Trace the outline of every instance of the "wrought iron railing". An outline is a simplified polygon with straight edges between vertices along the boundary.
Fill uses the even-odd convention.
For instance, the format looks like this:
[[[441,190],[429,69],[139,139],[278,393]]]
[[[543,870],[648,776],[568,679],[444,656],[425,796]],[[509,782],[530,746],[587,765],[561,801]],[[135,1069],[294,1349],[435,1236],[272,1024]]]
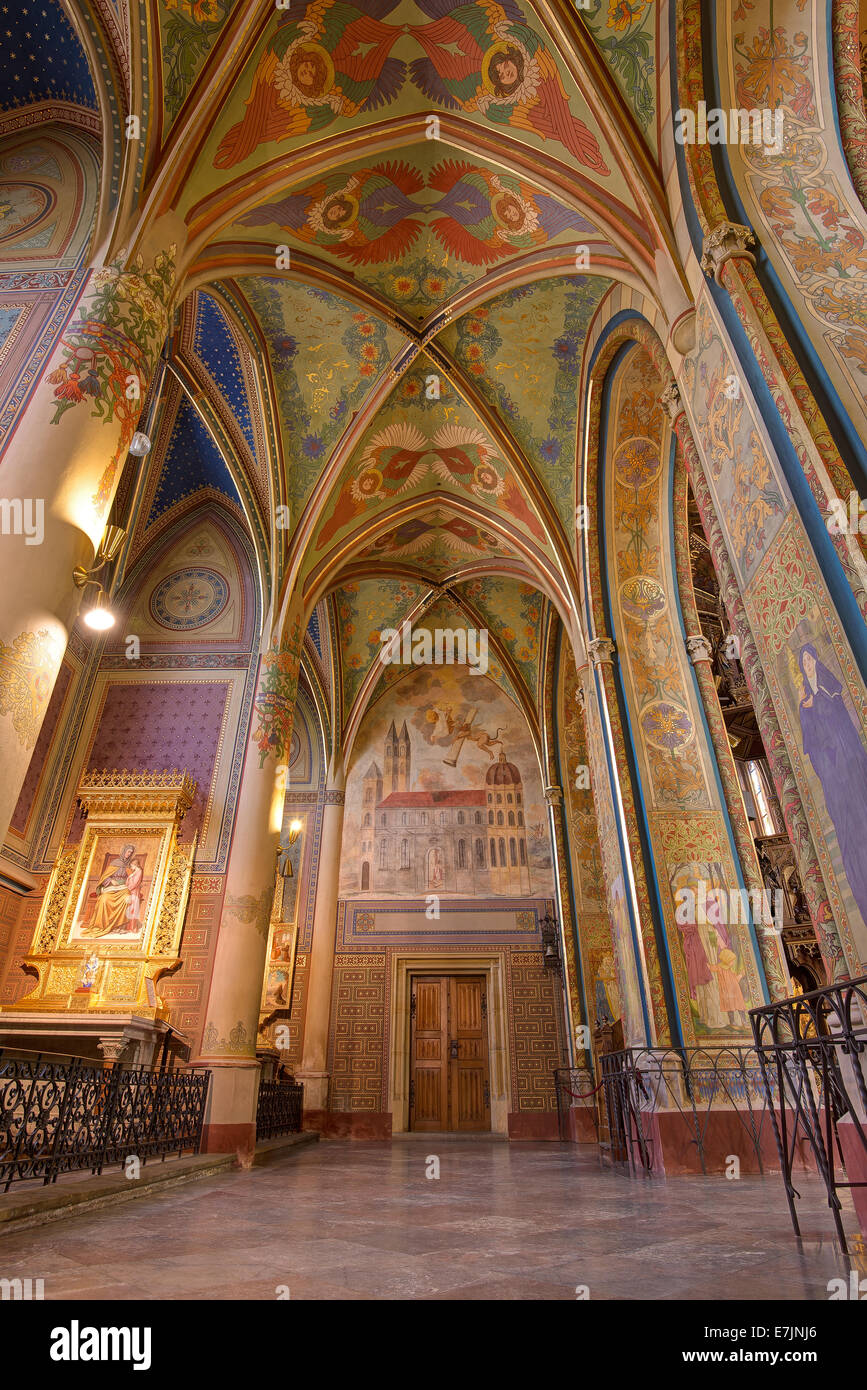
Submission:
[[[40,1179],[46,1184],[54,1182],[60,1173],[89,1169],[93,1174],[136,1157],[143,1163],[149,1158],[199,1151],[211,1075],[210,1070],[195,1068],[159,1070],[142,1067],[126,1069],[77,1058],[17,1057],[0,1050],[0,1187],[6,1192],[15,1181]]]
[[[286,1134],[300,1132],[302,1125],[303,1085],[286,1081],[262,1080],[259,1085],[256,1127],[257,1141],[273,1138]]]
[[[840,1189],[867,1187],[867,1181],[853,1179],[852,1170],[867,1171],[867,1090],[864,1053],[867,1046],[867,976],[840,983],[749,1011],[765,1082],[776,1098],[771,1117],[795,1235],[801,1235],[794,1200],[800,1196],[792,1182],[796,1137],[805,1134],[826,1190],[841,1248],[847,1249],[841,1214]],[[840,1128],[843,1121],[849,1153],[844,1157]],[[848,1179],[841,1176],[849,1165]]]
[[[732,1045],[723,1047],[631,1048],[601,1056],[608,1154],[615,1161],[626,1161],[636,1170],[650,1171],[655,1167],[657,1120],[661,1113],[674,1119],[682,1139],[694,1151],[702,1172],[707,1174],[706,1155],[714,1136],[710,1132],[713,1116],[723,1110],[734,1116],[745,1137],[748,1153],[751,1148],[759,1171],[764,1171],[762,1149],[765,1138],[770,1142],[771,1119],[768,1087],[759,1056],[754,1047]]]
[[[594,1083],[593,1074],[589,1068],[559,1068],[554,1071],[555,1088],[558,1114],[559,1138],[565,1141],[575,1138],[571,1118],[576,1112],[588,1121],[598,1139],[599,1132],[597,1102],[600,1087]]]

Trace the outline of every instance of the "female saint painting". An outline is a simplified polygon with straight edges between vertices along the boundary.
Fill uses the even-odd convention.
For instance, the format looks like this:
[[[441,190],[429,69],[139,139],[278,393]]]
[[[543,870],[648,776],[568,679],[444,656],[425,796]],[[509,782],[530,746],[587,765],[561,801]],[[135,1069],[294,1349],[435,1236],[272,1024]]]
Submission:
[[[102,873],[95,883],[91,880],[91,886],[82,904],[82,914],[75,928],[75,935],[87,939],[114,936],[130,937],[141,933],[143,909],[143,885],[146,855],[128,842],[116,853],[107,852],[104,857]]]
[[[844,869],[851,891],[862,917],[867,923],[867,841],[864,834],[864,825],[867,814],[867,751],[843,698],[841,683],[819,659],[816,649],[811,643],[802,647],[798,658],[804,688],[799,710],[803,748],[821,785],[828,814],[834,826]]]

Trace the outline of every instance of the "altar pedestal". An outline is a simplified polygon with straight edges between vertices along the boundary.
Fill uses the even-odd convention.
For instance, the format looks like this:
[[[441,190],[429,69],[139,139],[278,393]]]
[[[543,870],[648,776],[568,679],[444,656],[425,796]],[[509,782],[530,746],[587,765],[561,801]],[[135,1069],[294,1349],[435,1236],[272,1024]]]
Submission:
[[[57,1054],[120,1064],[124,1066],[160,1066],[164,1060],[169,1064],[189,1060],[190,1045],[186,1037],[163,1020],[143,1017],[133,1013],[92,1014],[71,1012],[60,1015],[54,1011],[10,1011],[0,1014],[0,1048],[35,1054]]]

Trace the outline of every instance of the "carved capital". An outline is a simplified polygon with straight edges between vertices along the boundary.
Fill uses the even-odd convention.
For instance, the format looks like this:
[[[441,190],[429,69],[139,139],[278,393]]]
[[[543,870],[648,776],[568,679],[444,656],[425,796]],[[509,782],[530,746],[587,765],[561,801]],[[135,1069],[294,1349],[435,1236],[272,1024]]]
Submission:
[[[673,425],[680,414],[684,412],[684,408],[679,389],[673,380],[662,392],[659,397],[660,403],[668,414],[670,420]]]
[[[615,649],[615,642],[609,638],[596,638],[588,643],[588,651],[594,666],[598,667],[603,664],[613,664]]]
[[[108,1062],[114,1063],[118,1062],[129,1044],[129,1039],[122,1037],[112,1036],[100,1038],[98,1042],[98,1048]]]
[[[686,636],[686,647],[693,665],[703,661],[710,663],[712,659],[713,649],[710,639],[702,634]]]
[[[754,265],[755,257],[748,248],[756,244],[756,236],[750,227],[730,222],[725,222],[720,224],[705,237],[701,260],[701,269],[707,275],[712,275],[717,283],[721,284],[721,272],[727,261],[734,258],[744,258]]]
[[[551,785],[544,789],[545,799],[550,806],[556,807],[561,805],[563,797],[561,787],[557,785]]]

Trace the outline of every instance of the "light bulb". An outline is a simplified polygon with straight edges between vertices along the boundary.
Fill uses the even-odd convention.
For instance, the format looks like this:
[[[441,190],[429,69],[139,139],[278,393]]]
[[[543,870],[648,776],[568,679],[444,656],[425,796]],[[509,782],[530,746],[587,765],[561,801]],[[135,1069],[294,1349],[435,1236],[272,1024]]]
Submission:
[[[107,598],[104,591],[100,590],[92,607],[82,614],[84,623],[93,630],[104,631],[114,626],[116,617],[107,605]]]
[[[144,432],[136,431],[131,440],[129,446],[129,452],[133,455],[140,458],[146,456],[151,448],[151,442],[148,436]]]

